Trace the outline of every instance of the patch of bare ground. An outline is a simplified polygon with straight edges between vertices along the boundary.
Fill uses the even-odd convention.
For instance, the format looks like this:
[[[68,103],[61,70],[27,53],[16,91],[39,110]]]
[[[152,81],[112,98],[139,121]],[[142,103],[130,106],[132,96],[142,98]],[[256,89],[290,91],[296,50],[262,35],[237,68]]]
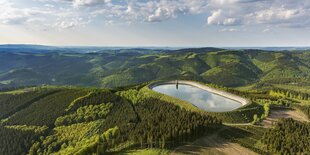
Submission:
[[[229,141],[222,138],[217,134],[222,131],[226,128],[224,126],[222,129],[211,135],[203,137],[198,139],[192,143],[187,145],[181,146],[177,148],[169,154],[174,155],[190,154],[197,155],[203,154],[204,155],[255,155],[256,153],[236,143],[229,142]]]
[[[279,119],[284,118],[291,118],[298,121],[305,122],[309,122],[309,120],[305,114],[304,114],[300,111],[293,109],[288,109],[285,108],[281,109],[271,110],[269,116],[261,122],[261,125],[266,128],[272,127],[275,123],[277,123]]]

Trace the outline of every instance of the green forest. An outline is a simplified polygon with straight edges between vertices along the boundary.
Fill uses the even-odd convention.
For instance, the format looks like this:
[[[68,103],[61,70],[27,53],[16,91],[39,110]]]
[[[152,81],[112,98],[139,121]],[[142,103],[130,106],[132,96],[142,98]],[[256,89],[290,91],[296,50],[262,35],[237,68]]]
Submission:
[[[58,52],[42,53],[0,52],[0,60],[0,79],[0,155],[10,155],[77,154],[81,155],[96,154],[129,154],[136,151],[142,154],[168,154],[180,147],[188,145],[203,137],[209,137],[216,136],[227,143],[233,143],[259,154],[310,154],[309,146],[310,132],[310,54],[306,51],[273,51],[251,50],[230,50],[210,48],[200,49],[166,50],[135,50],[105,51],[94,53],[74,53]],[[211,112],[202,110],[185,101],[153,91],[149,87],[152,83],[177,79],[190,80],[212,88],[230,93],[248,99],[250,103],[232,111],[224,112]],[[306,121],[289,118],[283,118],[268,125],[268,121],[278,112],[284,112],[288,115],[292,112],[305,116]]]
[[[170,148],[194,139],[204,134],[213,132],[221,125],[221,121],[215,117],[189,111],[167,102],[155,98],[149,97],[142,98],[138,100],[130,100],[117,95],[126,92],[129,96],[128,91],[114,92],[110,90],[71,88],[43,88],[37,87],[30,91],[14,94],[16,101],[6,96],[9,94],[1,94],[2,104],[14,104],[17,108],[22,102],[19,98],[29,95],[34,98],[31,104],[10,116],[4,119],[1,124],[1,133],[3,138],[1,138],[1,154],[48,154],[52,153],[61,154],[89,154],[98,152],[102,153],[109,152],[116,152],[128,147],[149,148]],[[40,93],[41,97],[38,99],[36,94]],[[16,146],[19,149],[13,149],[12,146]],[[50,95],[41,95],[48,93],[49,91]],[[14,141],[9,140],[14,137]]]
[[[283,154],[309,154],[310,150],[309,145],[310,147],[310,140],[309,142],[310,132],[310,125],[299,122],[292,119],[283,119],[276,125],[274,129],[270,129],[264,133],[264,134],[260,141],[263,145],[266,150],[269,150],[274,153]]]
[[[310,55],[308,51],[275,51],[253,50],[232,50],[212,48],[196,48],[192,49],[172,50],[127,49],[117,50],[103,50],[99,52],[89,53],[84,53],[59,51],[37,53],[25,52],[0,52],[0,88],[4,88],[39,85],[43,84],[56,85],[69,85],[84,86],[107,87],[111,88],[138,84],[154,80],[187,79],[207,83],[211,83],[228,87],[237,87],[249,85],[256,87],[280,87],[275,84],[295,84],[292,86],[309,85],[310,66]]]

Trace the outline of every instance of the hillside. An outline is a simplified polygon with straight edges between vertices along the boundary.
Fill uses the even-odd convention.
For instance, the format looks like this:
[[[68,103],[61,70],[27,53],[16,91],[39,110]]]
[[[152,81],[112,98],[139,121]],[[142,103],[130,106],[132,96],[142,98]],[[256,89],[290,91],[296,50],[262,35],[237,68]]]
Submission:
[[[52,51],[38,53],[24,52],[0,52],[0,87],[10,87],[47,84],[58,85],[72,85],[85,86],[110,87],[110,88],[137,84],[154,80],[169,79],[188,79],[230,87],[238,87],[261,82],[270,84],[289,83],[295,82],[297,78],[301,81],[307,81],[310,74],[310,56],[308,52],[282,51],[236,50],[236,51],[212,48],[203,48],[199,49],[165,50],[136,49],[104,50],[94,53],[87,53]]]
[[[0,132],[1,137],[0,142],[0,154],[47,154],[53,153],[58,154],[89,154],[99,152],[103,153],[108,152],[116,152],[129,147],[137,147],[141,148],[150,147],[165,148],[185,142],[207,132],[211,132],[221,124],[220,120],[216,119],[215,117],[188,111],[167,102],[151,97],[144,97],[137,100],[132,100],[127,97],[135,95],[131,93],[134,90],[139,91],[139,89],[134,89],[118,91],[103,89],[93,89],[66,87],[35,87],[33,88],[28,88],[17,91],[11,91],[0,94],[1,119]],[[14,142],[9,140],[14,138]]]
[[[265,129],[264,122],[268,122],[279,108],[298,110],[308,116],[309,112],[310,64],[310,56],[309,52],[289,51],[233,50],[210,48],[172,50],[162,50],[138,49],[115,49],[104,50],[93,53],[53,51],[43,52],[0,52],[0,136],[0,154],[32,154],[97,154],[150,153],[156,154],[183,151],[198,151],[195,147],[203,147],[203,151],[216,153],[222,153],[235,147],[234,152],[242,150],[251,153],[269,154],[268,153],[306,152],[307,150],[297,146],[290,149],[283,142],[278,146],[274,145],[273,132],[283,131],[275,141],[287,141],[286,135],[292,138],[298,138],[302,134],[307,133],[308,126],[306,123],[287,120],[279,121],[279,124],[270,124],[276,128]],[[211,112],[203,111],[185,101],[152,91],[148,86],[155,81],[185,79],[200,82],[214,88],[247,98],[251,103],[229,112]],[[295,134],[289,134],[291,129],[295,129],[296,124],[299,132]],[[227,143],[222,152],[216,148],[221,147],[223,143]],[[217,146],[212,146],[210,151],[210,141],[214,141]],[[302,141],[295,141],[301,145]],[[284,129],[283,126],[290,128]]]
[[[310,96],[288,90],[274,90],[268,94],[261,92],[237,91],[237,90],[213,85],[213,87],[246,97],[255,102],[232,111],[217,113],[198,110],[187,102],[158,93],[148,89],[148,83],[133,86],[114,89],[107,89],[72,87],[46,86],[4,90],[0,94],[0,113],[1,120],[0,127],[0,146],[0,154],[24,154],[28,153],[32,155],[39,154],[90,154],[97,153],[101,154],[114,153],[138,152],[145,153],[149,152],[154,154],[184,151],[199,151],[192,148],[200,145],[205,152],[222,153],[215,149],[225,143],[229,143],[222,152],[226,152],[232,147],[237,147],[237,152],[241,150],[251,153],[284,153],[273,145],[272,133],[282,129],[289,133],[279,125],[275,129],[271,128],[267,130],[261,127],[259,122],[267,117],[274,109],[269,106],[286,106],[300,109],[309,116],[309,107],[292,100],[307,101]],[[292,137],[297,137],[307,130],[301,129],[301,133],[291,134]],[[295,146],[300,152],[308,150]],[[285,144],[281,144],[285,151],[289,150]],[[307,125],[298,121],[300,128]],[[281,135],[280,139],[285,140],[285,135]],[[212,141],[219,146],[212,146]],[[185,145],[191,143],[192,147]],[[294,126],[287,130],[295,129]],[[297,142],[302,144],[302,140]]]

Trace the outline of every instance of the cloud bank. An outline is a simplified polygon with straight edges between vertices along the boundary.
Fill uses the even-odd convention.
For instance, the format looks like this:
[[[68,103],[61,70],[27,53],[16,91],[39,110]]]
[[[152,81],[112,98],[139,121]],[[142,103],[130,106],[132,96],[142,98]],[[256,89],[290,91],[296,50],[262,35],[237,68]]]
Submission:
[[[306,0],[216,0],[126,0],[30,0],[26,5],[19,0],[0,0],[0,24],[11,25],[22,25],[61,29],[66,29],[84,26],[95,21],[102,21],[108,23],[145,23],[164,22],[173,19],[182,18],[183,16],[200,15],[205,17],[205,23],[208,25],[228,27],[225,31],[233,31],[232,26],[255,25],[264,25],[267,27],[272,27],[308,28],[310,25],[310,1]]]

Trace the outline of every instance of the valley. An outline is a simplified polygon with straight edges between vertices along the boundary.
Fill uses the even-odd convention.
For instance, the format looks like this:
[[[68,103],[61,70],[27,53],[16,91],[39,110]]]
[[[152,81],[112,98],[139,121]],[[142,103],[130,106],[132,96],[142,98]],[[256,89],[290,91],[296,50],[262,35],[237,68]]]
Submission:
[[[310,155],[310,0],[144,0],[0,0],[0,155]]]
[[[309,135],[310,95],[308,91],[310,74],[310,56],[307,51],[272,51],[250,50],[230,50],[211,48],[199,49],[163,50],[124,49],[120,50],[105,50],[93,53],[63,52],[1,52],[0,73],[0,136],[0,154],[28,154],[32,155],[51,154],[78,154],[82,155],[93,154],[281,154],[297,152],[307,154],[308,152],[306,139]],[[225,105],[231,103],[223,100],[206,100],[211,98],[208,94],[189,87],[183,87],[181,82],[178,89],[184,91],[179,97],[153,90],[158,82],[176,81],[185,80],[215,94],[221,95],[243,103],[242,105],[228,110],[216,111],[200,108],[190,102],[197,102],[188,98],[194,93],[193,99],[199,99],[199,104],[205,106],[213,102],[219,105]],[[290,143],[289,147],[283,142]],[[174,84],[173,91],[177,90]]]
[[[199,48],[197,49],[167,50],[126,49],[116,50],[104,50],[99,52],[89,53],[75,53],[71,51],[51,52],[34,53],[18,51],[19,52],[0,52],[0,87],[12,87],[36,85],[46,84],[55,85],[98,86],[111,88],[137,84],[154,80],[165,80],[186,79],[230,87],[240,87],[248,85],[255,85],[262,84],[282,87],[278,84],[291,84],[292,87],[300,84],[309,85],[310,64],[309,60],[310,56],[308,52],[298,51],[291,52],[287,51],[275,51],[243,50],[237,51],[213,48]]]

